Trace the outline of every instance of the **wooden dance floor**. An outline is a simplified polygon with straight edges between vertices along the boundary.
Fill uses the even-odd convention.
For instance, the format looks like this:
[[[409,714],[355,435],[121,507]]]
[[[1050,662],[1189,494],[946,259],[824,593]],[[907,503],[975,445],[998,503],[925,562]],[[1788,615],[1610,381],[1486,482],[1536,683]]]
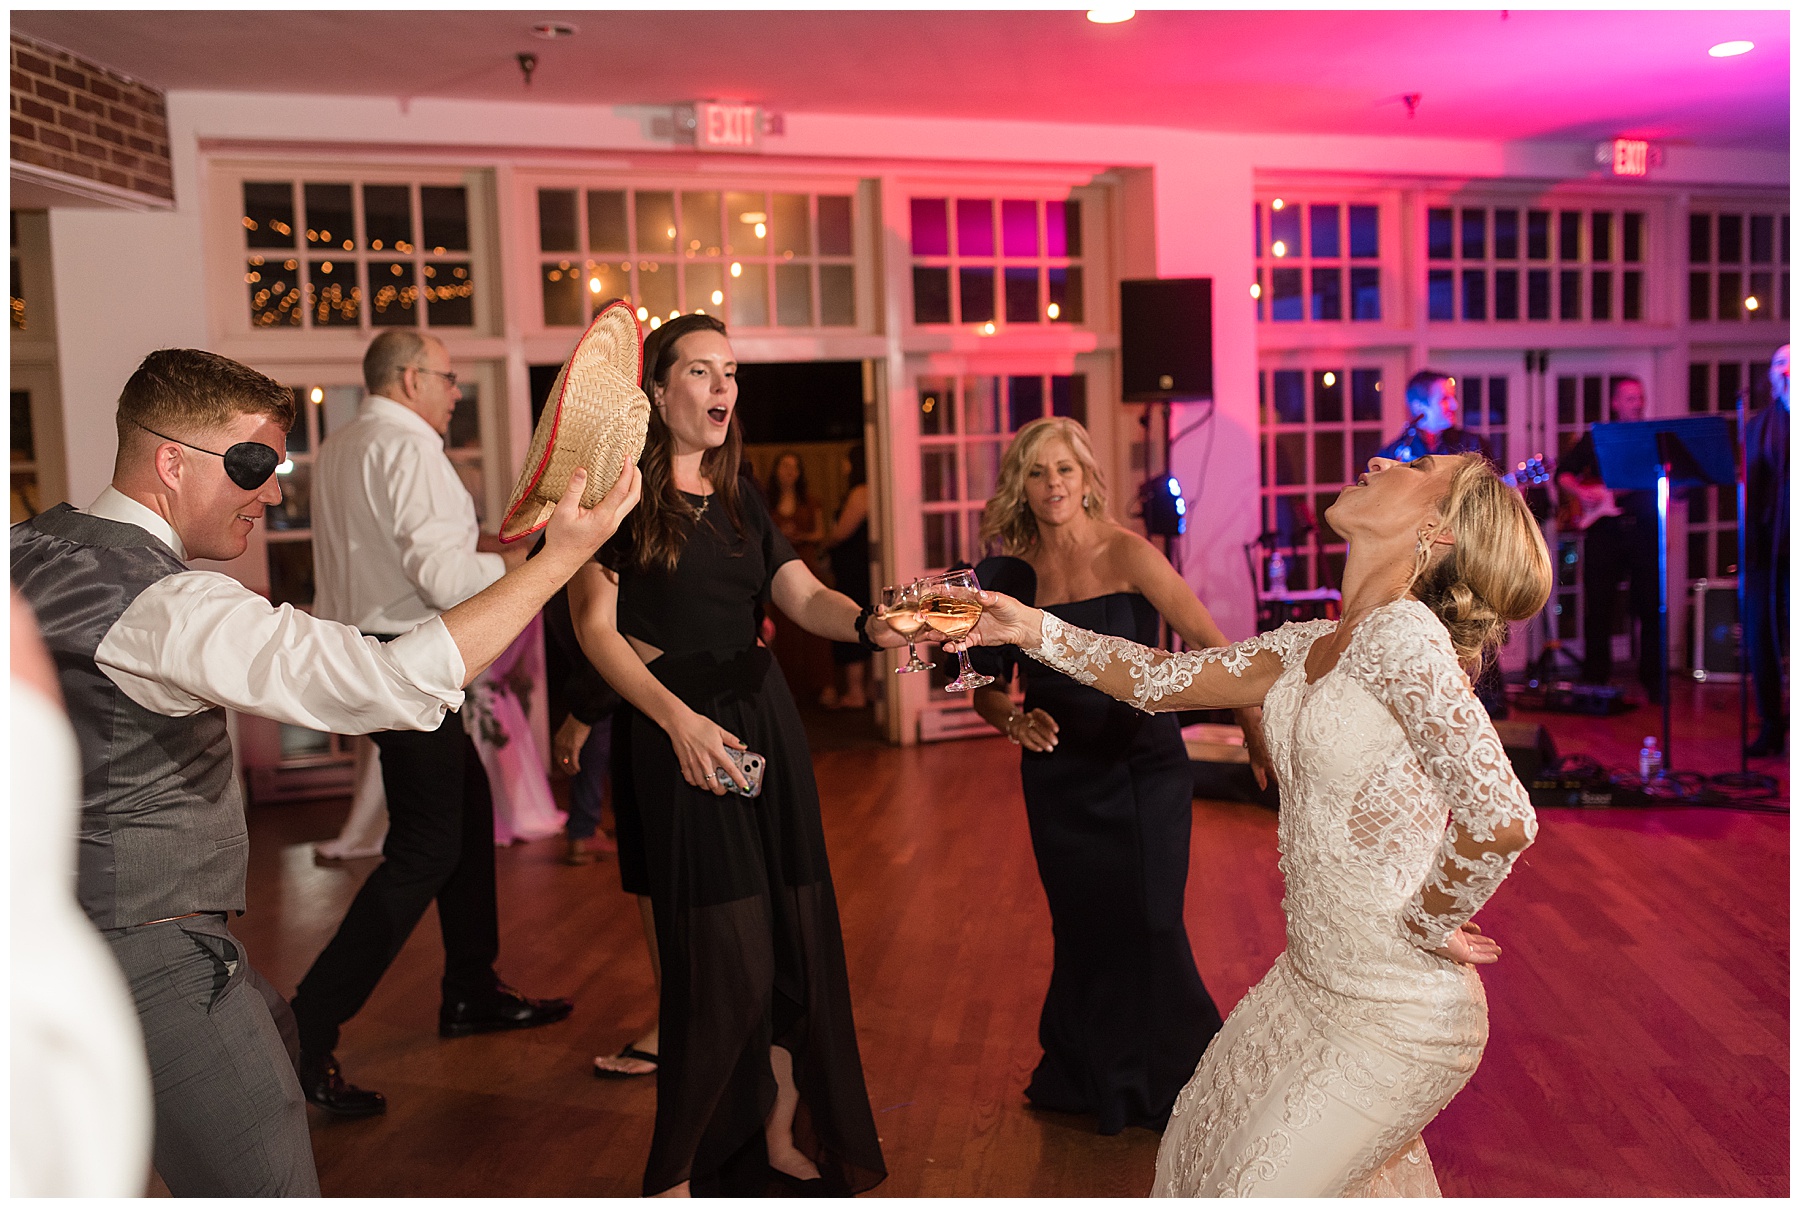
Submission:
[[[1539,841],[1479,920],[1506,948],[1501,962],[1485,971],[1493,1035],[1475,1080],[1425,1132],[1447,1195],[1784,1196],[1788,1195],[1788,823],[1785,815],[1702,808],[1543,811]],[[841,715],[821,715],[816,754],[867,1078],[890,1175],[875,1196],[1121,1196],[1149,1191],[1158,1136],[1141,1128],[1099,1138],[1089,1118],[1028,1110],[1021,1094],[1037,1058],[1036,1015],[1050,972],[1049,920],[1028,842],[1013,748],[998,738],[896,750],[859,736]],[[589,1058],[616,1051],[646,1025],[654,1008],[637,914],[611,863],[567,868],[552,839],[499,852],[503,976],[529,995],[572,995],[577,1009],[568,1022],[528,1032],[440,1041],[435,1029],[442,950],[431,913],[338,1048],[349,1078],[388,1095],[388,1115],[363,1122],[311,1117],[324,1192],[336,1196],[635,1196],[653,1126],[654,1080],[596,1081]],[[1274,815],[1253,806],[1196,802],[1187,916],[1199,968],[1222,1009],[1231,1008],[1282,947]],[[234,925],[261,969],[287,993],[329,936],[368,865],[316,868],[309,845],[336,833],[345,801],[253,808],[250,913]],[[1736,688],[1684,685],[1677,690],[1676,767],[1716,772],[1735,767]],[[1615,719],[1551,718],[1559,747],[1622,765],[1657,722],[1648,709]],[[1756,768],[1779,775],[1786,800],[1786,761],[1757,760]]]

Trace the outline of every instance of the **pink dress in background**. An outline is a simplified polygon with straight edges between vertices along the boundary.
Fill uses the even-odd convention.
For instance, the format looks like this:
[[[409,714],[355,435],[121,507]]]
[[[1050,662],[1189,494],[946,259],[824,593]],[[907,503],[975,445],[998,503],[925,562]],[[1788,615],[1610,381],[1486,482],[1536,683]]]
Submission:
[[[541,617],[535,619],[467,690],[464,721],[487,773],[493,799],[495,844],[500,846],[562,834],[567,820],[552,798],[544,763],[533,740],[529,718],[518,698],[525,682],[542,683],[545,674]]]

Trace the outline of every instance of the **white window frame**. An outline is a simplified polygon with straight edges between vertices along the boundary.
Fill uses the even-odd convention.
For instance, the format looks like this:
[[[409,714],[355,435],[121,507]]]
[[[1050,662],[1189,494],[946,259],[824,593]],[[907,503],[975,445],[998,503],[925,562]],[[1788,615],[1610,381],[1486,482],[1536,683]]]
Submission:
[[[1332,501],[1320,498],[1322,492],[1340,491],[1354,481],[1361,468],[1356,464],[1354,434],[1376,431],[1375,450],[1390,441],[1407,420],[1404,359],[1391,350],[1316,349],[1268,351],[1259,356],[1259,390],[1266,406],[1258,411],[1258,523],[1262,531],[1272,530],[1276,499],[1299,495],[1313,508],[1318,534],[1310,534],[1299,544],[1279,547],[1291,566],[1305,558],[1303,576],[1289,575],[1295,590],[1325,586],[1312,559],[1316,548],[1339,568],[1333,578],[1341,576],[1342,539],[1332,540],[1325,531],[1324,509]],[[1275,416],[1274,374],[1279,371],[1302,372],[1306,399],[1305,419],[1297,423],[1271,423]],[[1370,421],[1354,420],[1353,371],[1371,369],[1380,371],[1381,410],[1378,430]],[[1313,462],[1319,434],[1342,434],[1346,477],[1338,483],[1320,481]],[[1274,457],[1279,436],[1300,436],[1305,456],[1298,483],[1276,484]],[[1322,423],[1315,420],[1315,394],[1326,372],[1337,376],[1342,400],[1342,420]],[[1268,590],[1259,566],[1259,591]]]
[[[852,252],[849,256],[812,252],[792,258],[812,266],[813,323],[806,326],[776,324],[776,303],[771,295],[768,324],[753,326],[734,323],[728,304],[723,315],[741,357],[747,348],[775,342],[864,340],[840,359],[857,359],[867,354],[866,337],[879,330],[877,235],[874,228],[875,207],[869,181],[857,176],[785,175],[759,167],[735,168],[729,172],[688,173],[599,171],[578,169],[519,168],[513,172],[510,189],[516,219],[509,236],[509,282],[519,300],[511,315],[528,338],[568,339],[580,332],[580,327],[545,324],[540,274],[545,263],[568,260],[573,271],[587,273],[588,261],[672,264],[717,263],[727,274],[733,260],[778,265],[785,260],[771,249],[755,254],[684,255],[679,244],[673,253],[542,252],[538,212],[538,189],[573,189],[577,196],[577,237],[585,247],[588,191],[668,192],[676,196],[678,227],[681,192],[718,192],[722,198],[737,191],[807,195],[812,238],[817,247],[817,196],[849,196],[852,200]],[[819,264],[849,264],[855,273],[855,323],[848,326],[819,324]],[[695,304],[683,295],[685,274],[677,275],[677,310],[721,313],[707,298]],[[627,204],[628,229],[635,230],[636,205]],[[595,299],[584,298],[584,311],[593,314]],[[645,335],[652,329],[648,313],[642,321]],[[780,353],[753,359],[783,359]]]
[[[384,330],[401,329],[433,334],[448,345],[497,335],[503,328],[492,169],[430,162],[410,163],[390,156],[379,163],[339,157],[283,157],[218,155],[205,159],[203,227],[207,269],[209,322],[220,344],[245,352],[238,359],[249,359],[265,348],[281,359],[322,355],[354,344],[357,358],[370,339]],[[468,259],[473,277],[474,325],[432,328],[424,312],[420,322],[394,328],[370,324],[371,302],[366,286],[357,324],[326,327],[261,327],[250,322],[246,275],[249,256],[278,254],[272,249],[246,248],[241,214],[245,181],[294,181],[296,206],[301,207],[305,182],[351,184],[353,204],[360,213],[362,184],[414,185],[414,221],[418,223],[417,185],[463,186],[467,193],[470,246],[467,253],[445,252],[445,258]],[[402,255],[415,263],[415,283],[423,290],[425,264],[436,258],[428,248]],[[304,229],[297,231],[294,258],[302,262],[325,253],[304,247]],[[363,261],[397,257],[361,246],[349,255]],[[300,288],[305,289],[304,262]]]
[[[1256,306],[1259,346],[1296,346],[1318,340],[1359,343],[1387,338],[1410,322],[1402,286],[1406,261],[1403,193],[1389,185],[1259,179],[1250,216],[1255,275],[1250,287]],[[1311,250],[1310,205],[1339,205],[1342,240],[1338,257],[1314,258]],[[1313,319],[1311,312],[1311,272],[1314,267],[1340,269],[1342,311],[1339,319]],[[1375,259],[1351,258],[1349,250],[1349,206],[1377,206],[1379,254]],[[1375,267],[1380,272],[1381,314],[1380,320],[1354,320],[1349,269]],[[1298,321],[1273,319],[1273,272],[1291,268],[1301,271],[1301,317]],[[1301,215],[1302,247],[1275,255],[1272,228],[1278,201],[1282,212],[1296,206]]]
[[[1420,259],[1424,287],[1419,296],[1423,316],[1435,332],[1452,327],[1488,327],[1503,332],[1537,326],[1606,328],[1614,324],[1631,327],[1667,320],[1666,296],[1658,283],[1667,279],[1669,267],[1661,251],[1668,245],[1663,229],[1667,208],[1658,195],[1574,193],[1559,189],[1526,192],[1515,187],[1473,188],[1465,191],[1427,190],[1419,200]],[[1519,212],[1518,257],[1506,259],[1495,257],[1493,213],[1501,208]],[[1516,270],[1519,274],[1518,313],[1516,319],[1495,318],[1495,271]],[[1430,214],[1437,209],[1451,210],[1451,258],[1431,259],[1429,241]],[[1452,273],[1452,319],[1430,318],[1430,276],[1434,270]],[[1470,259],[1463,258],[1463,219],[1465,210],[1483,210],[1485,215],[1484,256]],[[1465,271],[1482,271],[1486,290],[1485,318],[1465,319]],[[1537,261],[1529,256],[1529,215],[1534,210],[1548,211],[1548,257]],[[1549,273],[1548,318],[1530,318],[1530,273],[1535,270]],[[1561,274],[1578,272],[1580,318],[1561,318]],[[1611,214],[1610,254],[1604,259],[1593,258],[1593,216],[1596,212]],[[1563,259],[1560,236],[1562,213],[1580,213],[1576,258]],[[1643,215],[1638,261],[1624,260],[1624,232],[1627,212]],[[1593,318],[1595,272],[1610,273],[1610,317]],[[1640,273],[1639,317],[1624,319],[1626,273]]]
[[[1017,336],[1049,330],[1082,331],[1105,325],[1104,316],[1097,325],[1094,310],[1094,267],[1097,260],[1104,266],[1105,248],[1093,235],[1106,231],[1106,216],[1090,214],[1091,206],[1107,204],[1104,190],[1089,187],[1032,185],[1001,181],[945,181],[940,191],[919,182],[910,182],[905,200],[906,227],[902,233],[905,258],[896,283],[904,292],[903,332],[909,337],[959,330],[981,338]],[[946,202],[949,243],[948,254],[913,254],[910,207],[915,200],[941,199]],[[995,250],[991,256],[965,254],[960,247],[956,212],[958,201],[986,201],[993,207]],[[951,317],[946,323],[919,323],[916,319],[914,268],[943,268],[948,273]],[[1028,201],[1035,203],[1040,243],[1036,255],[1009,255],[1005,250],[1001,202]],[[1075,201],[1079,206],[1081,256],[1050,256],[1046,249],[1047,221],[1045,203]],[[1010,267],[1031,267],[1038,270],[1038,321],[1014,323],[1007,319],[1005,270]],[[991,320],[966,320],[961,313],[960,270],[965,267],[994,270],[994,314]],[[1048,271],[1056,268],[1080,270],[1082,318],[1079,322],[1048,318]]]
[[[1792,321],[1790,292],[1788,311],[1780,310],[1782,280],[1790,275],[1792,265],[1782,260],[1782,230],[1784,221],[1791,222],[1789,201],[1783,196],[1745,194],[1712,194],[1689,197],[1676,242],[1678,250],[1678,316],[1689,328],[1710,341],[1722,343],[1780,337]],[[1767,266],[1773,283],[1769,296],[1753,315],[1740,305],[1740,317],[1725,320],[1718,317],[1719,281],[1722,272],[1739,272],[1745,297],[1751,293],[1751,273],[1764,270],[1749,260],[1750,218],[1758,213],[1774,217],[1773,258]],[[1734,263],[1719,261],[1717,219],[1720,214],[1738,214],[1744,219],[1742,259]],[[1710,216],[1709,260],[1702,265],[1690,261],[1688,220],[1697,213]],[[1705,272],[1709,279],[1709,303],[1707,319],[1692,320],[1689,304],[1689,280],[1693,273]]]

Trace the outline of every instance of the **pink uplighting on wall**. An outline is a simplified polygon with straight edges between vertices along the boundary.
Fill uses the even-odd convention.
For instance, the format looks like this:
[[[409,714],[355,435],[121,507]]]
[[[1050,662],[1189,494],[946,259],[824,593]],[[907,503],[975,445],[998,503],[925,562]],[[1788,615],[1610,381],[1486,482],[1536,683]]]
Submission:
[[[95,60],[171,91],[432,98],[597,106],[755,100],[768,116],[805,114],[1019,121],[1257,133],[1334,134],[1593,143],[1625,134],[1670,144],[1785,151],[1788,145],[1789,22],[1787,12],[1693,6],[1678,10],[1410,9],[1404,11],[1144,9],[1123,24],[1090,28],[1073,14],[983,9],[786,11],[611,11],[582,19],[581,36],[526,43],[528,17],[503,8],[443,9],[422,23],[415,12],[284,9],[218,18],[212,11],[170,9],[149,20],[129,10],[36,8],[12,13],[15,32],[82,49]],[[540,60],[527,92],[512,57],[520,43],[537,47]],[[1728,40],[1755,43],[1754,54],[1700,61]],[[306,46],[304,55],[269,56],[268,46]],[[779,46],[780,55],[745,55],[746,46]],[[1004,48],[1007,70],[996,69],[995,47]]]

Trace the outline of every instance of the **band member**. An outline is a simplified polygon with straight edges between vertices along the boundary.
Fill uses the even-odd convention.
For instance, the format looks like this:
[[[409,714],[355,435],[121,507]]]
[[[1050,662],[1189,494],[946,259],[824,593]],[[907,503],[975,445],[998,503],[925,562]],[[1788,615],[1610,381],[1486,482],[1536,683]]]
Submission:
[[[1640,634],[1638,677],[1651,704],[1662,700],[1662,654],[1660,644],[1656,501],[1652,490],[1611,490],[1600,481],[1599,465],[1591,433],[1585,433],[1560,461],[1556,480],[1562,500],[1561,531],[1582,533],[1584,650],[1581,677],[1588,684],[1607,684],[1611,676],[1616,593],[1621,580],[1629,580],[1631,615],[1638,621]],[[1610,401],[1611,418],[1616,422],[1638,422],[1644,418],[1646,406],[1644,387],[1636,377],[1614,378]]]
[[[1406,399],[1411,418],[1400,434],[1377,455],[1407,463],[1429,455],[1475,452],[1493,462],[1493,451],[1482,436],[1459,427],[1460,409],[1456,378],[1439,371],[1425,368],[1408,379]],[[1492,718],[1501,719],[1508,715],[1503,679],[1497,659],[1485,664],[1476,683],[1477,696]]]
[[[1492,451],[1483,437],[1458,427],[1460,409],[1455,378],[1436,370],[1424,369],[1413,375],[1406,387],[1406,399],[1411,418],[1395,439],[1379,451],[1378,456],[1408,462],[1427,455],[1477,452],[1492,461]]]
[[[1782,682],[1781,660],[1788,621],[1789,561],[1789,345],[1783,345],[1773,356],[1769,370],[1772,401],[1749,420],[1746,435],[1747,506],[1745,517],[1745,644],[1761,722],[1761,731],[1748,750],[1751,755],[1774,755],[1783,751],[1787,729],[1787,703]]]

